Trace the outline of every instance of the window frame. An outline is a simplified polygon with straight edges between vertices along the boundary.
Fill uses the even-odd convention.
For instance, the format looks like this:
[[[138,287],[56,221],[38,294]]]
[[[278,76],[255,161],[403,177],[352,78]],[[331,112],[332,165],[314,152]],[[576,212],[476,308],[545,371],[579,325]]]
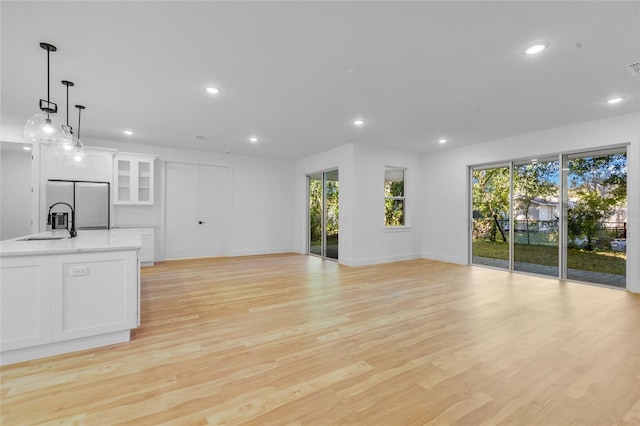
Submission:
[[[384,170],[383,197],[384,196],[383,208],[384,216],[384,230],[396,230],[408,228],[407,205],[407,175],[408,169],[407,167],[399,166],[385,165]],[[390,171],[402,171],[402,177],[403,187],[402,196],[387,196],[386,192],[387,182],[398,182],[393,180],[389,181],[387,179],[387,173]],[[396,225],[387,223],[387,200],[402,201],[402,224]]]

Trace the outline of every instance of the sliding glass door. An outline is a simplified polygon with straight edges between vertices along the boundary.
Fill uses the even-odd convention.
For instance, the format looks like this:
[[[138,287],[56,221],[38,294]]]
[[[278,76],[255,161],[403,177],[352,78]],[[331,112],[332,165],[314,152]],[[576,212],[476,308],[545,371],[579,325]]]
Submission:
[[[339,175],[338,170],[333,170],[314,174],[307,176],[308,184],[308,197],[309,201],[308,218],[308,253],[333,259],[338,259],[339,249]]]
[[[514,236],[513,240],[514,270],[558,277],[559,269],[558,243],[559,239],[559,164],[558,157],[545,159],[538,159],[525,162],[513,163],[513,177],[514,191],[513,204],[514,218],[513,222]]]
[[[626,203],[627,159],[625,147],[598,151],[559,155],[552,157],[511,162],[507,165],[498,165],[471,169],[471,263],[616,287],[626,287]]]
[[[308,175],[308,197],[309,201],[308,218],[308,234],[309,238],[308,245],[308,253],[320,256],[323,256],[323,208],[324,204],[323,187],[323,176],[321,172],[320,174]]]
[[[510,209],[509,205],[510,195],[510,166],[497,166],[490,168],[481,168],[472,170],[472,263],[507,269],[510,269],[509,232]]]
[[[565,191],[566,209],[566,277],[570,279],[620,287],[626,287],[626,201],[627,161],[626,150],[619,149],[570,155],[564,158]]]

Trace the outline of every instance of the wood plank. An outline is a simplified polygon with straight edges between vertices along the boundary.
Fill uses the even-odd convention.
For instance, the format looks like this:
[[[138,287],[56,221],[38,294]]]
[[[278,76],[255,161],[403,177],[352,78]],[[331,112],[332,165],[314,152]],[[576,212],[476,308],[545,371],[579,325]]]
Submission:
[[[288,254],[244,257],[197,259],[163,262],[142,270],[142,326],[135,331],[132,342],[1,367],[0,424],[134,424],[138,425],[237,424],[352,424],[356,425],[453,424],[605,424],[640,425],[640,294],[476,267],[421,260],[352,268],[314,257]]]

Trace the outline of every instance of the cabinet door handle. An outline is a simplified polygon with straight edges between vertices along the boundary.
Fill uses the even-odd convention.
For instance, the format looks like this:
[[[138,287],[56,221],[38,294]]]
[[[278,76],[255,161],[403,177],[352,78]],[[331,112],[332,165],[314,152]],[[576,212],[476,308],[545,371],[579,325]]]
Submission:
[[[200,224],[204,224],[206,222],[201,221],[197,222]]]

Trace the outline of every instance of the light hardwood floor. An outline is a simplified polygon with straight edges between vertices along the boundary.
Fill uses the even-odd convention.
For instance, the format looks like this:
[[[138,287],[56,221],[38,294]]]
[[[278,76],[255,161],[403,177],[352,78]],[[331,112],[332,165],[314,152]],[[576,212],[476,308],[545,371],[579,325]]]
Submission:
[[[474,267],[419,260],[374,266],[351,268],[317,258],[295,254],[166,262],[143,270],[142,325],[129,343],[8,366],[1,368],[1,425],[39,424],[136,425],[178,424],[411,425],[417,424],[640,425],[640,294]]]

